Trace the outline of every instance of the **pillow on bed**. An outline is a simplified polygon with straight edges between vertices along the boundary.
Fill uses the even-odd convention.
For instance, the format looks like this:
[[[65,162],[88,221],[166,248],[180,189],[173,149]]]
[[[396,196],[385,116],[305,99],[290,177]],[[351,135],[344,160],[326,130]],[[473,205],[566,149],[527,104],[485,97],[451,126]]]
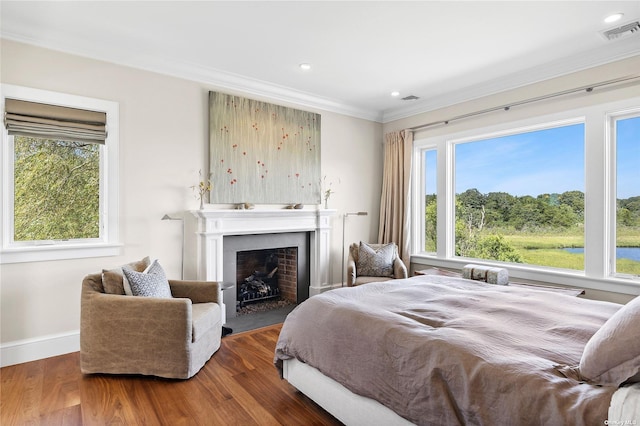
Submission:
[[[628,303],[607,320],[603,325],[591,338],[586,345],[579,366],[580,372],[583,377],[599,384],[618,386],[626,381],[640,381],[640,295]]]
[[[396,247],[395,243],[390,243],[383,245],[376,245],[376,248],[364,242],[360,242],[357,265],[356,266],[357,274],[361,276],[390,277],[394,277],[393,263],[396,256]]]

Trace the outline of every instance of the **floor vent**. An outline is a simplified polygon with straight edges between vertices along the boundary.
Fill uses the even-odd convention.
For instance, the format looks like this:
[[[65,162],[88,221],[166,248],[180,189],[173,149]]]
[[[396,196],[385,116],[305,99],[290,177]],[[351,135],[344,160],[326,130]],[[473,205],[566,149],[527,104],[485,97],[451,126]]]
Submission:
[[[633,35],[634,33],[638,33],[640,30],[640,21],[636,21],[608,30],[604,31],[601,33],[605,38],[609,40],[613,40]]]

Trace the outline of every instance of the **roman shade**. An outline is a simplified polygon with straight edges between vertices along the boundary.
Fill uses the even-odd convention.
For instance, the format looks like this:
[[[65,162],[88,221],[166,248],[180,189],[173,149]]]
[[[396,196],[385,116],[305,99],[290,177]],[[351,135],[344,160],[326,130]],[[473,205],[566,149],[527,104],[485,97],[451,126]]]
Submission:
[[[20,135],[34,137],[83,142],[104,144],[107,136],[106,121],[106,113],[26,101],[6,98],[5,103],[5,114],[4,121],[9,135]]]

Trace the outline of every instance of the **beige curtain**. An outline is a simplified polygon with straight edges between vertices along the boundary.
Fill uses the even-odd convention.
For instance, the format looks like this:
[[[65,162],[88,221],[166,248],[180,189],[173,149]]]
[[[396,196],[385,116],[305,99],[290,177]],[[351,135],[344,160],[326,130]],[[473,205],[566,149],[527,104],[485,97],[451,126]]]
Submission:
[[[409,266],[409,239],[410,183],[413,140],[413,133],[407,129],[402,131],[390,133],[385,136],[383,178],[380,211],[380,217],[378,241],[382,243],[394,242],[398,245],[400,256],[407,266]]]

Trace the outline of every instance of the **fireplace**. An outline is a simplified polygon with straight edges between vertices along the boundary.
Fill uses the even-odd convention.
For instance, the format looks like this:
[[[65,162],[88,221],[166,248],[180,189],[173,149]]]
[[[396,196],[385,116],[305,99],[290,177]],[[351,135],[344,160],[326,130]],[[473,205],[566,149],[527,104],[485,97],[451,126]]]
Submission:
[[[264,298],[279,296],[284,297],[294,303],[299,303],[309,297],[310,261],[310,243],[311,237],[309,232],[294,232],[290,233],[276,233],[227,236],[223,238],[223,276],[224,282],[235,284],[235,294],[224,294],[227,318],[235,316],[235,307],[240,304],[249,303],[258,299],[260,295],[247,294],[247,300],[241,299],[242,284],[249,276],[255,273],[269,275],[274,268],[278,268],[278,287],[277,294],[263,294]]]
[[[229,283],[237,284],[236,269],[237,251],[297,248],[297,266],[296,303],[333,287],[329,282],[330,272],[330,218],[336,214],[336,210],[304,209],[266,209],[258,208],[254,210],[210,209],[190,211],[185,216],[184,279],[192,279],[223,282],[226,289],[222,295],[225,306],[224,321],[226,321],[226,315],[234,312],[237,299],[236,288],[231,291]],[[291,238],[296,239],[295,243],[288,242]]]

